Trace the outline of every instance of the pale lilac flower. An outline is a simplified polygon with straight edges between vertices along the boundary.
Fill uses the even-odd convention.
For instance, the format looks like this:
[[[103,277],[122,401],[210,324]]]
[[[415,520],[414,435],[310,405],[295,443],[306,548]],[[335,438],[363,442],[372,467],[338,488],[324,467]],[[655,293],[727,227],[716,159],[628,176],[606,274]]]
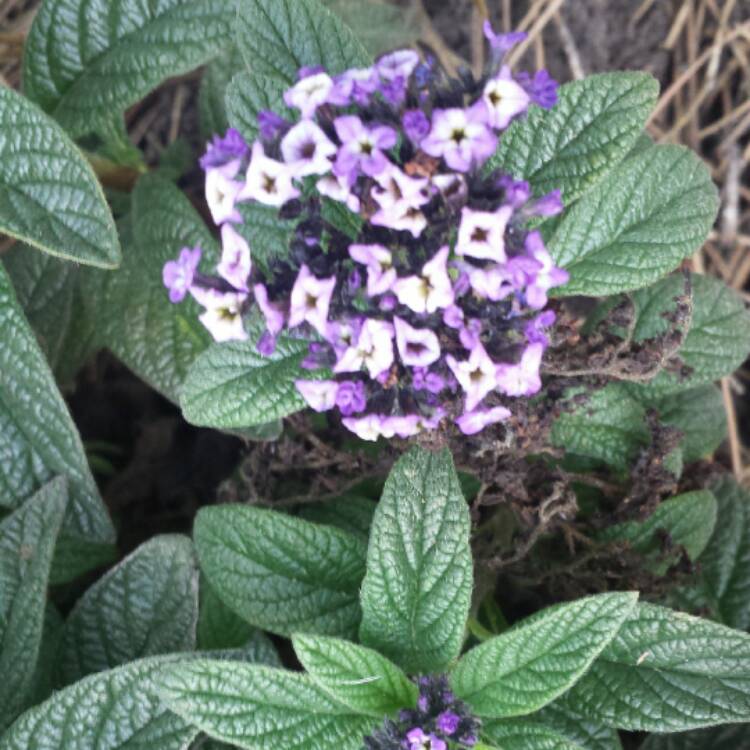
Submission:
[[[435,362],[440,358],[441,351],[437,336],[434,332],[428,329],[416,329],[402,319],[396,316],[394,322],[397,346],[402,362],[407,366],[426,367]]]
[[[478,404],[484,399],[486,395],[496,388],[497,384],[496,370],[497,366],[488,355],[481,343],[477,342],[471,351],[468,360],[459,362],[451,355],[447,355],[446,362],[466,394],[466,401],[465,405],[466,411],[473,411]]]
[[[463,325],[464,319],[464,312],[459,306],[452,304],[444,309],[443,316],[443,321],[449,328],[458,329]]]
[[[564,207],[561,196],[561,189],[556,189],[538,199],[531,207],[530,211],[535,215],[543,217],[549,217],[557,215],[563,211]]]
[[[463,434],[468,435],[472,435],[481,431],[488,426],[508,419],[511,415],[511,411],[501,405],[490,409],[478,410],[465,413],[456,419],[456,423]]]
[[[458,728],[458,727],[462,718],[452,711],[444,711],[438,716],[436,724],[439,731],[449,736],[454,734]]]
[[[247,340],[248,335],[244,328],[242,313],[243,304],[247,298],[247,294],[239,292],[225,292],[193,286],[190,290],[191,295],[205,308],[204,313],[199,316],[199,320],[208,330],[215,341],[219,342]]]
[[[163,283],[169,291],[169,298],[172,303],[178,303],[184,299],[191,287],[202,256],[202,249],[198,247],[192,249],[186,247],[181,250],[177,260],[170,260],[163,266]]]
[[[351,190],[351,182],[347,176],[337,176],[331,172],[318,180],[316,186],[318,191],[323,195],[346,205],[348,209],[354,213],[359,213],[360,209],[360,200]]]
[[[453,288],[447,269],[447,262],[449,249],[446,245],[433,258],[424,265],[420,276],[412,276],[400,279],[395,282],[393,289],[400,303],[405,305],[415,312],[420,313],[432,313],[439,309],[443,309],[453,304],[454,300]]]
[[[409,231],[415,239],[420,236],[428,224],[427,220],[423,212],[419,208],[412,206],[395,206],[388,209],[382,209],[374,214],[370,220],[373,225],[382,226],[399,231]]]
[[[345,417],[342,421],[343,425],[349,430],[358,436],[362,440],[375,442],[383,433],[383,423],[386,418],[381,415],[375,414],[369,414],[361,417]]]
[[[419,62],[419,55],[413,50],[407,49],[403,49],[388,53],[378,59],[375,65],[375,69],[382,78],[388,81],[398,78],[402,78],[407,79],[415,69]]]
[[[397,133],[392,127],[381,125],[365,125],[356,115],[344,115],[333,121],[336,133],[342,144],[334,166],[334,172],[339,176],[356,174],[358,170],[369,176],[377,176],[389,167],[389,162],[383,151],[393,147],[397,141]]]
[[[375,378],[388,370],[394,362],[393,344],[392,340],[394,334],[393,327],[389,322],[372,319],[367,319],[363,324],[359,332],[357,342],[344,351],[334,368],[334,372],[338,373],[359,371],[364,365],[368,370],[371,377]]]
[[[255,300],[265,320],[267,329],[272,336],[276,336],[282,330],[284,323],[284,314],[281,308],[269,300],[267,289],[263,284],[256,284],[253,288]]]
[[[324,71],[302,78],[293,86],[284,93],[284,100],[287,106],[297,108],[301,113],[303,118],[311,118],[315,113],[318,107],[326,103],[334,86],[333,80]]]
[[[377,185],[372,192],[374,199],[382,209],[419,207],[427,203],[430,199],[428,189],[429,181],[425,178],[411,177],[394,165],[390,163],[386,170],[374,177]]]
[[[528,202],[532,194],[530,185],[527,181],[519,180],[515,180],[509,175],[502,175],[497,181],[498,186],[504,190],[504,202],[514,208],[519,208]]]
[[[407,733],[406,737],[408,750],[447,750],[447,744],[442,740],[433,734],[427,734],[420,728],[414,728]]]
[[[310,407],[317,412],[324,412],[330,410],[335,406],[338,389],[339,387],[337,381],[327,380],[316,381],[312,380],[302,380],[300,379],[295,381],[295,385],[299,393]]]
[[[336,405],[343,416],[350,416],[363,411],[367,404],[365,385],[362,381],[344,381],[339,383],[336,398]]]
[[[242,182],[234,181],[225,167],[208,168],[206,173],[205,188],[205,196],[213,221],[219,225],[225,222],[241,222],[241,216],[236,207],[236,203],[239,198],[244,187]],[[230,164],[235,174],[239,167],[239,162]]]
[[[432,127],[429,135],[421,142],[421,148],[431,156],[442,157],[451,168],[464,173],[475,167],[482,164],[495,152],[497,145],[497,138],[487,125],[487,111],[483,102],[479,101],[467,109],[455,108],[434,110],[432,121]]]
[[[247,171],[245,184],[239,194],[238,199],[242,200],[251,199],[267,205],[279,207],[288,201],[299,196],[300,192],[292,183],[292,178],[295,174],[293,168],[283,163],[270,158],[265,155],[262,144],[257,141],[253,145],[251,160]]]
[[[469,272],[470,285],[477,296],[494,301],[500,301],[513,294],[516,288],[513,282],[513,275],[509,273],[506,267],[494,265],[484,269],[476,268]]]
[[[538,231],[532,231],[527,236],[525,242],[526,249],[532,259],[538,263],[540,267],[533,277],[531,282],[526,289],[526,303],[533,309],[541,309],[546,306],[548,300],[547,291],[552,288],[566,284],[570,278],[568,272],[555,266],[553,260],[544,245],[541,235]]]
[[[359,263],[366,265],[368,271],[367,284],[367,294],[371,297],[384,294],[392,288],[397,278],[396,270],[392,267],[392,255],[390,251],[381,245],[375,245],[354,244],[349,246],[349,254],[352,259]]]
[[[353,346],[359,336],[364,320],[361,318],[351,318],[346,320],[329,323],[324,337],[329,344],[333,346],[336,356],[340,358],[346,350]]]
[[[489,80],[485,86],[482,97],[489,113],[489,125],[497,129],[505,129],[510,123],[513,118],[527,110],[530,102],[530,95],[514,80],[509,67],[504,66],[496,77]]]
[[[249,152],[249,147],[240,133],[235,128],[229,128],[223,137],[216,134],[208,145],[205,153],[200,159],[200,166],[206,171],[210,168],[220,167],[235,161],[239,165],[239,161],[247,156]]]
[[[330,171],[332,166],[332,157],[336,155],[337,150],[334,144],[317,124],[309,120],[303,120],[290,129],[281,142],[280,148],[284,161],[293,168],[295,175],[300,177],[315,174],[324,174]]]
[[[555,323],[556,315],[553,310],[546,310],[528,322],[524,329],[524,332],[529,343],[540,343],[546,348],[549,344],[549,339],[545,331]]]
[[[432,186],[438,190],[449,204],[461,204],[465,202],[468,196],[468,188],[465,177],[462,174],[456,173],[434,175],[431,179]]]
[[[459,331],[459,338],[463,347],[470,351],[474,349],[479,343],[481,339],[482,323],[480,319],[476,318],[470,318],[466,323]]]
[[[350,69],[341,74],[334,79],[334,85],[328,97],[328,102],[340,106],[347,106],[353,102],[362,106],[366,106],[377,89],[379,83],[377,74],[373,68],[366,68],[362,69]]]
[[[238,290],[248,292],[247,282],[252,269],[251,251],[247,241],[228,223],[223,225],[221,229],[222,245],[222,256],[217,268],[218,274]]]
[[[302,264],[291,293],[289,318],[288,325],[293,328],[307,322],[315,328],[321,336],[325,336],[328,323],[327,319],[331,298],[336,282],[335,276],[325,279],[318,279],[311,272],[307,265]]]
[[[513,208],[504,205],[494,212],[475,211],[467,207],[462,208],[462,216],[455,249],[457,255],[502,262],[506,260],[504,236],[508,223],[513,213]]]
[[[381,426],[383,437],[390,438],[395,436],[404,439],[417,435],[421,430],[421,419],[419,415],[415,414],[408,415],[395,415],[384,418]]]
[[[525,349],[519,363],[511,365],[503,364],[498,365],[496,369],[496,381],[498,389],[510,396],[529,396],[538,392],[541,388],[541,381],[539,371],[544,349],[543,343],[532,343]]]

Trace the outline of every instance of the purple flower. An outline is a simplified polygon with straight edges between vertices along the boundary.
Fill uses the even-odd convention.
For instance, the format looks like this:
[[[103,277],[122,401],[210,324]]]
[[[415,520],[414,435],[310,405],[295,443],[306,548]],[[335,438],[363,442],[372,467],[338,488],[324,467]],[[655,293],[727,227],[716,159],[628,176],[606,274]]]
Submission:
[[[224,167],[209,168],[206,173],[205,188],[205,197],[214,222],[218,225],[228,221],[237,223],[241,221],[241,216],[236,208],[236,203],[240,198],[243,187],[243,183],[237,181],[232,178],[239,168],[239,161],[230,163]],[[233,171],[230,176],[230,166]]]
[[[421,110],[407,110],[402,117],[402,123],[405,133],[410,140],[418,146],[430,131],[430,122],[425,113]]]
[[[539,370],[544,349],[543,343],[532,343],[525,349],[519,363],[513,365],[501,364],[496,367],[496,380],[498,389],[510,396],[529,396],[538,392],[541,388],[541,382]]]
[[[287,106],[297,108],[301,113],[303,118],[308,119],[314,115],[318,107],[326,103],[334,85],[333,81],[326,73],[321,72],[303,77],[284,94],[284,100]]]
[[[190,290],[191,295],[206,309],[199,319],[217,342],[235,341],[242,341],[247,339],[248,335],[244,328],[242,314],[243,304],[247,298],[246,294],[238,292],[225,292],[193,286]]]
[[[392,253],[381,245],[369,245],[355,244],[349,246],[349,254],[352,259],[359,263],[365,264],[368,270],[367,287],[367,294],[371,297],[384,294],[392,288],[397,276],[396,272],[392,265]]]
[[[526,73],[523,78],[519,75],[518,80],[525,87],[534,103],[543,108],[548,109],[552,108],[557,102],[558,98],[558,88],[559,84],[552,78],[546,70],[542,69],[535,73],[533,80]]]
[[[378,76],[373,68],[347,70],[334,79],[334,85],[328,97],[328,102],[340,106],[347,106],[353,102],[362,106],[368,106],[372,95],[378,89]]]
[[[415,312],[420,313],[432,313],[439,309],[446,308],[454,303],[454,294],[450,278],[447,271],[447,261],[449,250],[447,246],[442,248],[431,260],[424,265],[420,276],[414,276],[398,279],[394,284],[393,289],[400,303],[405,305]]]
[[[496,374],[497,366],[488,355],[481,343],[477,342],[471,351],[468,360],[459,362],[451,355],[447,355],[446,362],[466,394],[466,411],[472,411],[485,397],[489,393],[497,387],[497,381]]]
[[[339,383],[336,398],[336,403],[342,415],[347,416],[362,412],[365,408],[367,404],[365,385],[362,381],[344,381]]]
[[[269,357],[274,353],[276,346],[276,337],[266,330],[261,336],[256,345],[258,353],[265,357]]]
[[[311,272],[307,265],[302,264],[291,293],[289,318],[288,325],[293,328],[307,322],[315,328],[322,337],[326,335],[328,313],[331,299],[336,282],[335,277],[324,279],[318,279]]]
[[[561,189],[556,189],[537,200],[531,207],[531,213],[538,216],[545,217],[555,216],[563,211],[564,207],[561,196]]]
[[[447,109],[437,109],[433,114],[431,131],[421,144],[421,148],[431,156],[444,158],[449,167],[461,172],[466,172],[475,167],[480,166],[495,152],[497,145],[497,138],[488,126],[486,105],[481,101],[466,109],[455,108]]]
[[[528,36],[526,32],[495,33],[489,20],[485,20],[483,27],[484,34],[490,45],[493,52],[497,52],[503,55],[519,43],[525,40]]]
[[[223,137],[216,135],[213,137],[212,142],[207,145],[206,153],[200,158],[200,166],[206,171],[211,168],[220,167],[236,160],[238,161],[246,157],[249,153],[249,147],[239,132],[233,128],[229,128]]]
[[[299,196],[301,192],[292,185],[294,169],[288,165],[270,158],[265,155],[262,144],[257,141],[253,144],[251,161],[246,174],[246,181],[238,196],[238,200],[255,200],[263,204],[279,207],[288,201]]]
[[[491,127],[498,129],[505,129],[514,117],[526,111],[529,105],[530,97],[526,90],[515,81],[508,67],[504,66],[496,77],[489,80],[484,89],[482,99],[488,110],[488,121]]]
[[[515,276],[508,272],[507,268],[500,265],[494,265],[484,269],[473,269],[469,274],[470,283],[473,290],[479,297],[488,299],[492,301],[501,301],[510,295],[516,290],[516,286],[513,282]]]
[[[281,142],[281,152],[285,162],[292,167],[295,176],[301,177],[313,174],[324,174],[330,171],[332,166],[331,160],[337,151],[336,147],[319,126],[310,120],[303,120],[289,130]]]
[[[464,311],[458,306],[454,304],[445,308],[443,314],[443,322],[449,327],[455,329],[459,329],[462,327],[464,319]]]
[[[325,380],[320,381],[308,380],[296,380],[295,385],[298,391],[310,407],[318,412],[324,412],[333,408],[336,404],[337,395],[339,387],[337,381]]]
[[[177,260],[168,261],[163,268],[163,283],[169,291],[169,298],[172,303],[178,303],[184,299],[191,287],[202,256],[202,251],[200,247],[191,249],[186,247],[181,250]]]
[[[415,390],[422,390],[436,395],[442,392],[446,387],[446,379],[437,373],[431,372],[424,367],[414,367],[412,371],[412,384]]]
[[[364,125],[359,117],[352,115],[337,117],[334,123],[336,133],[342,143],[334,167],[334,172],[340,176],[350,176],[360,170],[368,176],[377,176],[389,167],[389,163],[383,151],[391,148],[397,143],[397,133],[392,127],[381,125]]]
[[[449,736],[455,733],[462,718],[452,711],[444,711],[438,716],[436,724],[439,731]]]
[[[513,213],[513,209],[509,206],[502,206],[494,212],[475,211],[467,207],[462,208],[462,216],[455,249],[457,255],[467,256],[479,259],[493,260],[497,262],[502,262],[506,260],[504,236],[507,225]]]
[[[545,332],[545,330],[553,325],[556,319],[556,313],[552,310],[546,310],[531,320],[524,328],[524,332],[529,343],[540,343],[546,348],[549,344],[549,340]]]
[[[262,110],[258,113],[257,120],[259,129],[259,133],[262,140],[271,142],[275,140],[280,134],[287,130],[290,124],[287,120],[270,110]]]
[[[371,377],[375,378],[389,369],[393,363],[394,359],[392,339],[393,339],[393,327],[389,322],[372,319],[367,319],[362,325],[356,342],[344,351],[334,369],[335,373],[350,372],[358,372],[364,365],[368,370]]]
[[[420,728],[415,728],[407,733],[406,737],[408,750],[447,750],[447,743],[433,734],[427,734]]]
[[[525,247],[531,258],[540,266],[526,289],[526,303],[533,309],[542,309],[548,303],[547,291],[552,288],[566,284],[570,278],[568,272],[555,266],[553,261],[544,245],[541,235],[537,230],[528,234],[525,241]]]
[[[505,420],[511,416],[511,412],[506,408],[502,406],[498,406],[491,409],[481,410],[477,410],[465,413],[456,420],[456,423],[463,434],[468,435],[473,435],[483,430],[488,426]]]
[[[426,367],[440,359],[441,350],[436,334],[428,329],[418,329],[411,326],[405,321],[398,317],[394,317],[394,322],[397,346],[402,362],[407,366]]]
[[[266,325],[268,330],[272,336],[276,336],[282,330],[284,323],[284,314],[280,307],[269,300],[266,287],[262,284],[256,284],[253,288],[254,297],[259,308],[265,319]]]
[[[229,224],[224,224],[221,229],[222,245],[222,256],[217,268],[219,275],[239,291],[248,292],[247,282],[252,269],[251,252],[247,241]]]
[[[502,175],[497,181],[498,186],[502,188],[505,193],[504,197],[505,203],[514,208],[519,208],[528,202],[531,197],[531,188],[527,181],[519,181],[515,180],[509,175]]]

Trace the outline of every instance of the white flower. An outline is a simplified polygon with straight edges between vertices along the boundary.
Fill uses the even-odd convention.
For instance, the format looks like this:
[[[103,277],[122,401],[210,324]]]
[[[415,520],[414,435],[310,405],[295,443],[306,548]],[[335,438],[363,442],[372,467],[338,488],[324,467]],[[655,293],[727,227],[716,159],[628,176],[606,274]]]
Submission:
[[[309,118],[314,115],[318,107],[326,103],[334,85],[333,80],[325,73],[321,72],[302,79],[284,93],[284,100],[287,105],[299,109],[303,118]]]
[[[432,313],[453,304],[454,294],[450,278],[447,272],[447,262],[449,249],[446,245],[429,262],[424,265],[420,276],[412,276],[400,279],[395,282],[393,289],[400,303],[405,305],[415,312],[420,313]]]
[[[508,126],[513,117],[527,110],[530,102],[530,98],[526,91],[517,83],[513,79],[508,67],[504,66],[499,75],[495,78],[488,80],[483,93],[483,99],[489,112],[489,122],[492,127],[502,130]]]
[[[255,200],[263,204],[279,207],[291,199],[298,197],[300,193],[291,182],[295,168],[267,157],[260,142],[254,142],[252,152],[252,157],[247,170],[246,181],[238,196],[239,200]]]
[[[356,343],[345,350],[334,368],[334,372],[338,373],[347,372],[356,372],[363,366],[367,367],[371,377],[376,377],[390,368],[394,360],[393,345],[392,341],[394,333],[392,324],[382,321],[368,318],[362,326]]]
[[[324,174],[330,171],[332,166],[331,157],[336,154],[337,148],[317,124],[309,120],[303,120],[289,130],[281,142],[281,152],[285,162],[293,168],[294,176],[305,176],[315,174]]]
[[[235,205],[243,188],[243,183],[234,180],[227,176],[227,172],[222,168],[209,168],[206,173],[205,188],[205,197],[214,222],[218,225],[228,222],[241,222],[241,217]]]
[[[457,255],[468,256],[480,259],[486,259],[498,262],[504,262],[507,258],[505,251],[504,234],[508,223],[514,211],[511,206],[503,206],[494,212],[475,211],[465,206],[462,210],[462,216],[455,251]]]
[[[225,292],[193,286],[190,291],[193,296],[206,310],[199,318],[203,325],[208,329],[215,341],[222,342],[235,340],[242,341],[247,339],[248,335],[244,328],[242,313],[242,307],[247,297],[245,293]]]

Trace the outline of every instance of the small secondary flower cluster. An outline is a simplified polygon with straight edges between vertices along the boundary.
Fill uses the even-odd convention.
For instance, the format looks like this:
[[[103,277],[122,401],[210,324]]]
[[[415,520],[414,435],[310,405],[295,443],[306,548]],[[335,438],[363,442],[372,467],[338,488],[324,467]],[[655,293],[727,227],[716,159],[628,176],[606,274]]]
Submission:
[[[217,341],[247,339],[244,318],[254,304],[265,320],[265,330],[255,343],[261,355],[271,356],[282,331],[310,340],[309,355],[302,364],[312,374],[295,381],[300,394],[315,411],[340,410],[345,426],[364,439],[413,436],[450,418],[468,435],[511,416],[501,397],[531,396],[541,388],[539,370],[554,312],[546,310],[548,290],[567,281],[567,273],[555,267],[539,232],[525,229],[530,218],[551,216],[563,210],[559,190],[534,200],[529,184],[488,169],[487,162],[497,149],[499,133],[533,104],[550,108],[556,101],[556,84],[545,72],[513,76],[502,58],[523,34],[497,35],[485,26],[491,50],[486,71],[478,81],[468,71],[451,80],[431,57],[424,61],[412,49],[388,53],[369,68],[349,70],[333,78],[320,68],[300,70],[299,80],[283,95],[287,106],[301,115],[296,123],[268,110],[258,115],[259,138],[249,147],[235,130],[213,140],[201,162],[206,172],[206,197],[215,222],[221,225],[223,252],[216,279],[198,272],[201,248],[186,248],[164,267],[164,281],[175,303],[190,293],[206,310],[200,317]],[[279,208],[280,219],[295,219],[296,227],[288,248],[270,248],[275,258],[267,265],[253,261],[249,245],[238,231],[243,200]],[[333,376],[323,380],[315,370],[328,370]]]
[[[480,722],[470,712],[466,704],[456,699],[449,687],[447,678],[443,675],[418,678],[419,694],[416,710],[401,710],[397,721],[387,719],[382,728],[363,740],[366,750],[443,750],[474,747],[479,740]]]

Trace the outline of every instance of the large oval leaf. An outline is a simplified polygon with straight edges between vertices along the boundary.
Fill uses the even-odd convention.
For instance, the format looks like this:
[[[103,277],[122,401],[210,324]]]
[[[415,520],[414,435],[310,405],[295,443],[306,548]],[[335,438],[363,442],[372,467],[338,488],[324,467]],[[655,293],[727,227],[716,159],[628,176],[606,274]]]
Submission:
[[[120,264],[121,254],[114,222],[101,188],[90,166],[61,127],[21,95],[0,85],[0,230],[53,255],[104,268],[113,268]]]

